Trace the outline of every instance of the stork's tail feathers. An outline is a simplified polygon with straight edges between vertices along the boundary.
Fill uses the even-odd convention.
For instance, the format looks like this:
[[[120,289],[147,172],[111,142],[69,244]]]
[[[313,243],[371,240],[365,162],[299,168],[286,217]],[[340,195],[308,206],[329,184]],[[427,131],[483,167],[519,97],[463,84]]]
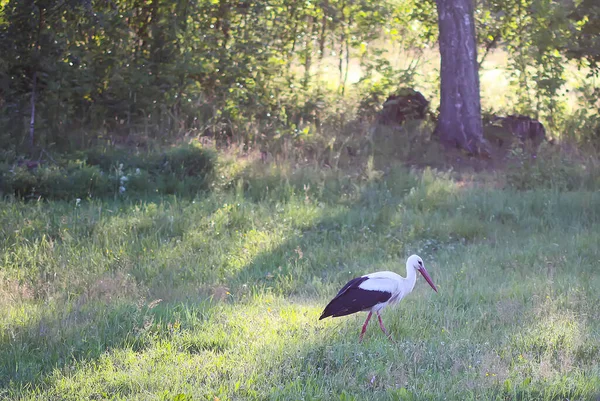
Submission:
[[[337,294],[335,298],[331,300],[322,313],[319,319],[320,320],[330,316],[335,317],[344,316],[359,311],[360,309],[349,311],[348,305],[342,300],[344,293],[348,290],[353,287],[357,287],[363,282],[369,278],[366,276],[362,276],[354,278],[345,284],[340,290]]]
[[[349,304],[344,297],[336,297],[326,306],[319,319],[321,320],[330,316],[335,317],[345,316],[351,314],[364,310],[364,307],[358,303],[354,302]]]
[[[326,307],[319,318],[319,320],[321,320],[328,317],[333,315],[333,312],[331,306],[331,301]]]

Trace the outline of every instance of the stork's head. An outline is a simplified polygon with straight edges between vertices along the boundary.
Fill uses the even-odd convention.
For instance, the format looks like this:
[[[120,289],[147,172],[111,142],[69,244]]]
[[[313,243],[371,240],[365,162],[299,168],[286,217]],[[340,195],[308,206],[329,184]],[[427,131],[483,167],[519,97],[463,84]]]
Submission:
[[[412,267],[421,273],[425,279],[435,292],[437,292],[437,289],[431,278],[428,273],[425,267],[422,258],[417,255],[411,255],[407,261],[407,266]]]

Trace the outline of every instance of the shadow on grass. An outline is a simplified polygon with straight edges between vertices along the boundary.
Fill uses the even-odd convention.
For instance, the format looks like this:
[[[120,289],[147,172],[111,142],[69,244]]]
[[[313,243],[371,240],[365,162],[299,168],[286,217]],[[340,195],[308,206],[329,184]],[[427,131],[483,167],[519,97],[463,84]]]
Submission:
[[[322,283],[333,281],[339,284],[357,274],[363,274],[369,269],[375,268],[381,262],[395,259],[401,270],[404,265],[405,242],[393,234],[383,238],[390,230],[390,221],[385,218],[395,212],[392,198],[374,198],[372,192],[378,188],[364,188],[353,202],[335,203],[328,213],[322,214],[311,222],[295,228],[291,235],[274,248],[260,253],[227,280],[231,283],[239,283],[258,286],[263,288],[270,287],[284,295],[303,293],[314,295],[314,291],[319,289]],[[319,202],[319,200],[312,200],[307,196],[306,202]],[[389,254],[389,248],[395,249],[394,255]]]
[[[0,358],[3,362],[0,372],[0,389],[22,389],[41,384],[54,369],[63,370],[75,366],[78,362],[94,361],[106,352],[124,348],[139,351],[146,349],[158,337],[169,332],[169,325],[177,324],[187,327],[194,327],[210,313],[214,305],[196,292],[196,300],[152,305],[153,298],[139,288],[116,285],[126,293],[99,294],[99,298],[86,298],[84,293],[70,301],[66,296],[48,300],[45,304],[33,303],[25,321],[11,323],[0,340]],[[308,280],[311,274],[318,272],[323,278],[334,262],[343,265],[351,263],[350,255],[339,249],[332,253],[332,247],[339,248],[360,243],[365,236],[364,228],[370,224],[370,212],[361,211],[368,196],[360,195],[356,206],[351,206],[334,215],[321,218],[314,223],[303,227],[300,236],[304,238],[292,237],[270,251],[259,255],[250,263],[228,280],[240,287],[249,281],[255,291],[262,291],[266,285],[270,285],[265,275],[274,264],[286,265],[295,279],[284,292],[293,291],[293,287]],[[134,211],[137,206],[132,204],[124,206],[118,214],[101,216],[98,220],[88,222],[84,229],[89,237],[95,231],[94,224],[102,220],[105,224],[120,224],[118,220]],[[206,345],[190,345],[190,351],[210,350],[221,353],[224,349],[223,342],[206,340]],[[172,240],[187,235],[185,230],[176,230],[155,250],[156,254],[173,247]],[[321,254],[334,254],[334,259],[310,258],[311,249],[305,257],[295,251],[300,247],[307,248],[316,247]],[[290,255],[296,255],[299,260],[312,261],[308,266],[288,264]],[[131,273],[132,266],[122,261],[111,268],[118,270],[123,265],[123,274]],[[128,234],[143,236],[152,231],[152,225]],[[381,250],[370,258],[373,263],[384,256]],[[327,201],[332,205],[341,200],[329,194]],[[206,212],[210,215],[219,211],[216,204]],[[286,186],[291,196],[300,188]],[[252,204],[266,200],[250,197]],[[60,241],[57,223],[55,241]],[[154,278],[159,278],[170,272],[161,272]],[[274,185],[282,181],[278,176]],[[186,229],[191,230],[194,226],[188,225]],[[338,196],[342,197],[344,192],[340,191]]]
[[[225,330],[207,331],[203,323],[219,310],[221,303],[206,301],[212,293],[190,288],[197,286],[206,288],[224,286],[232,296],[223,296],[224,304],[243,307],[251,303],[253,295],[275,294],[298,302],[320,300],[324,303],[351,277],[384,267],[404,274],[404,256],[415,251],[414,244],[424,239],[443,238],[445,234],[461,230],[475,240],[488,228],[481,224],[470,226],[477,213],[495,224],[501,224],[501,220],[490,220],[505,204],[474,196],[464,207],[472,209],[474,216],[466,223],[452,214],[460,202],[438,188],[431,194],[421,188],[409,193],[410,189],[418,186],[417,179],[404,172],[393,178],[395,185],[390,187],[379,181],[368,181],[356,186],[352,180],[336,179],[324,184],[322,177],[271,175],[261,180],[246,178],[219,198],[212,198],[189,213],[182,213],[171,222],[172,210],[166,210],[139,223],[133,230],[127,216],[137,219],[135,204],[127,205],[116,215],[106,215],[101,218],[117,232],[126,232],[114,245],[132,253],[111,259],[111,269],[116,272],[131,273],[141,285],[151,287],[160,282],[172,293],[163,302],[153,305],[157,287],[137,293],[126,288],[112,299],[93,299],[81,304],[61,298],[36,307],[28,320],[10,327],[0,341],[0,395],[4,388],[12,391],[45,385],[53,369],[65,371],[80,362],[94,362],[107,352],[129,349],[140,353],[157,344],[156,339],[168,342],[175,327],[180,326],[201,336],[181,344],[186,353],[198,355],[203,353],[224,354],[237,350]],[[272,248],[261,251],[232,271],[223,268],[232,253],[244,254],[243,244],[234,246],[225,239],[207,243],[178,241],[192,235],[198,226],[210,228],[212,222],[219,226],[219,214],[227,215],[218,231],[253,230],[252,224],[242,221],[251,219],[251,213],[232,216],[231,209],[222,206],[224,202],[245,204],[251,212],[261,206],[263,213],[277,213],[285,206],[295,207],[307,202],[315,212],[312,218],[284,224],[286,238],[277,239]],[[327,347],[319,334],[310,339],[297,339],[299,352],[317,366]],[[154,251],[158,256],[153,259],[146,258],[147,250],[127,248],[126,244],[153,236],[157,238]],[[289,354],[294,366],[280,374],[292,392],[294,375],[299,374],[297,357]],[[550,213],[551,222],[559,222],[572,215],[584,222],[587,215],[570,212],[556,218]],[[449,226],[428,228],[426,224],[451,218]],[[306,323],[310,330],[319,330],[316,312],[313,320]],[[222,247],[210,264],[207,260],[216,245]],[[410,208],[412,215],[400,216],[398,206]],[[564,203],[554,202],[547,213],[557,210]],[[593,197],[581,205],[595,204],[600,198]],[[319,380],[318,369],[306,380]],[[321,369],[331,369],[338,362],[333,361]],[[96,229],[90,224],[88,236]],[[238,227],[235,218],[243,223]],[[199,252],[207,253],[190,257]]]
[[[35,283],[44,280],[42,289],[52,286],[54,281],[62,280],[49,296],[41,293],[28,294],[22,301],[5,303],[7,315],[0,338],[0,394],[8,388],[27,388],[41,384],[54,369],[65,370],[79,362],[96,360],[104,353],[115,349],[126,348],[138,351],[147,348],[156,337],[168,332],[167,325],[176,323],[185,325],[196,324],[210,314],[213,303],[200,293],[175,297],[177,302],[159,302],[148,289],[143,276],[138,280],[132,276],[138,266],[130,261],[143,257],[142,248],[126,247],[133,242],[143,243],[144,239],[162,236],[154,251],[158,254],[173,247],[172,242],[184,235],[185,231],[173,226],[168,217],[155,212],[146,223],[135,215],[141,205],[119,203],[109,208],[100,203],[98,216],[92,209],[86,214],[65,205],[53,216],[33,205],[37,217],[44,216],[34,227],[49,228],[44,236],[33,228],[27,236],[26,228],[16,235],[7,233],[6,244],[20,241],[45,242],[48,249],[32,250],[40,254],[47,250],[50,258],[57,259],[51,267],[43,266],[50,261],[41,258],[31,262],[32,270],[18,272],[25,279]],[[77,237],[77,247],[90,241],[97,231],[112,225],[118,233],[127,232],[109,245],[106,238],[97,239],[102,245],[94,245],[104,257],[99,268],[93,261],[96,249],[83,249],[71,254],[71,250],[59,249],[61,242],[70,243]],[[138,225],[133,229],[125,217],[131,214]],[[66,271],[64,263],[73,264],[74,271]],[[122,254],[123,243],[131,255]],[[17,208],[16,213],[26,215],[26,211]]]
[[[95,360],[105,353],[117,349],[129,349],[135,352],[141,351],[152,345],[156,339],[169,336],[174,324],[186,327],[197,326],[210,317],[214,304],[208,300],[173,303],[146,302],[121,299],[113,302],[91,301],[83,306],[64,305],[71,310],[61,310],[61,305],[49,303],[44,306],[53,311],[42,311],[36,319],[32,318],[27,324],[11,327],[9,335],[4,335],[0,343],[0,358],[3,362],[0,368],[0,389],[21,389],[43,383],[46,376],[54,370],[73,369],[76,363]],[[207,342],[206,349],[217,349],[220,345]]]

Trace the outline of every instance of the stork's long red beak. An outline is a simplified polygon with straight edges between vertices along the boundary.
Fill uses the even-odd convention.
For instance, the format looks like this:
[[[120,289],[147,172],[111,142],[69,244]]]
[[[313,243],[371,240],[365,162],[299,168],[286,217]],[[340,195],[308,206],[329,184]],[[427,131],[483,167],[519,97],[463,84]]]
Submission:
[[[437,294],[438,291],[436,287],[428,273],[424,266],[419,269],[420,272],[428,283]]]

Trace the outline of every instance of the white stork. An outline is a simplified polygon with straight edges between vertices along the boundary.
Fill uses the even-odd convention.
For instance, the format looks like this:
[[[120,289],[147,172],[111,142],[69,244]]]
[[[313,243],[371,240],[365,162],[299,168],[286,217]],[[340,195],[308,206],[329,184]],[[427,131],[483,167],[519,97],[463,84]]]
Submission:
[[[362,311],[370,311],[362,328],[359,340],[361,342],[373,312],[377,314],[380,327],[389,339],[393,341],[383,324],[380,314],[381,310],[388,305],[397,303],[412,291],[416,282],[416,272],[419,271],[436,293],[437,289],[424,266],[422,259],[417,255],[412,255],[407,259],[406,266],[407,274],[405,278],[393,272],[387,271],[372,273],[350,280],[326,306],[319,319],[320,320],[330,316],[339,317]]]

